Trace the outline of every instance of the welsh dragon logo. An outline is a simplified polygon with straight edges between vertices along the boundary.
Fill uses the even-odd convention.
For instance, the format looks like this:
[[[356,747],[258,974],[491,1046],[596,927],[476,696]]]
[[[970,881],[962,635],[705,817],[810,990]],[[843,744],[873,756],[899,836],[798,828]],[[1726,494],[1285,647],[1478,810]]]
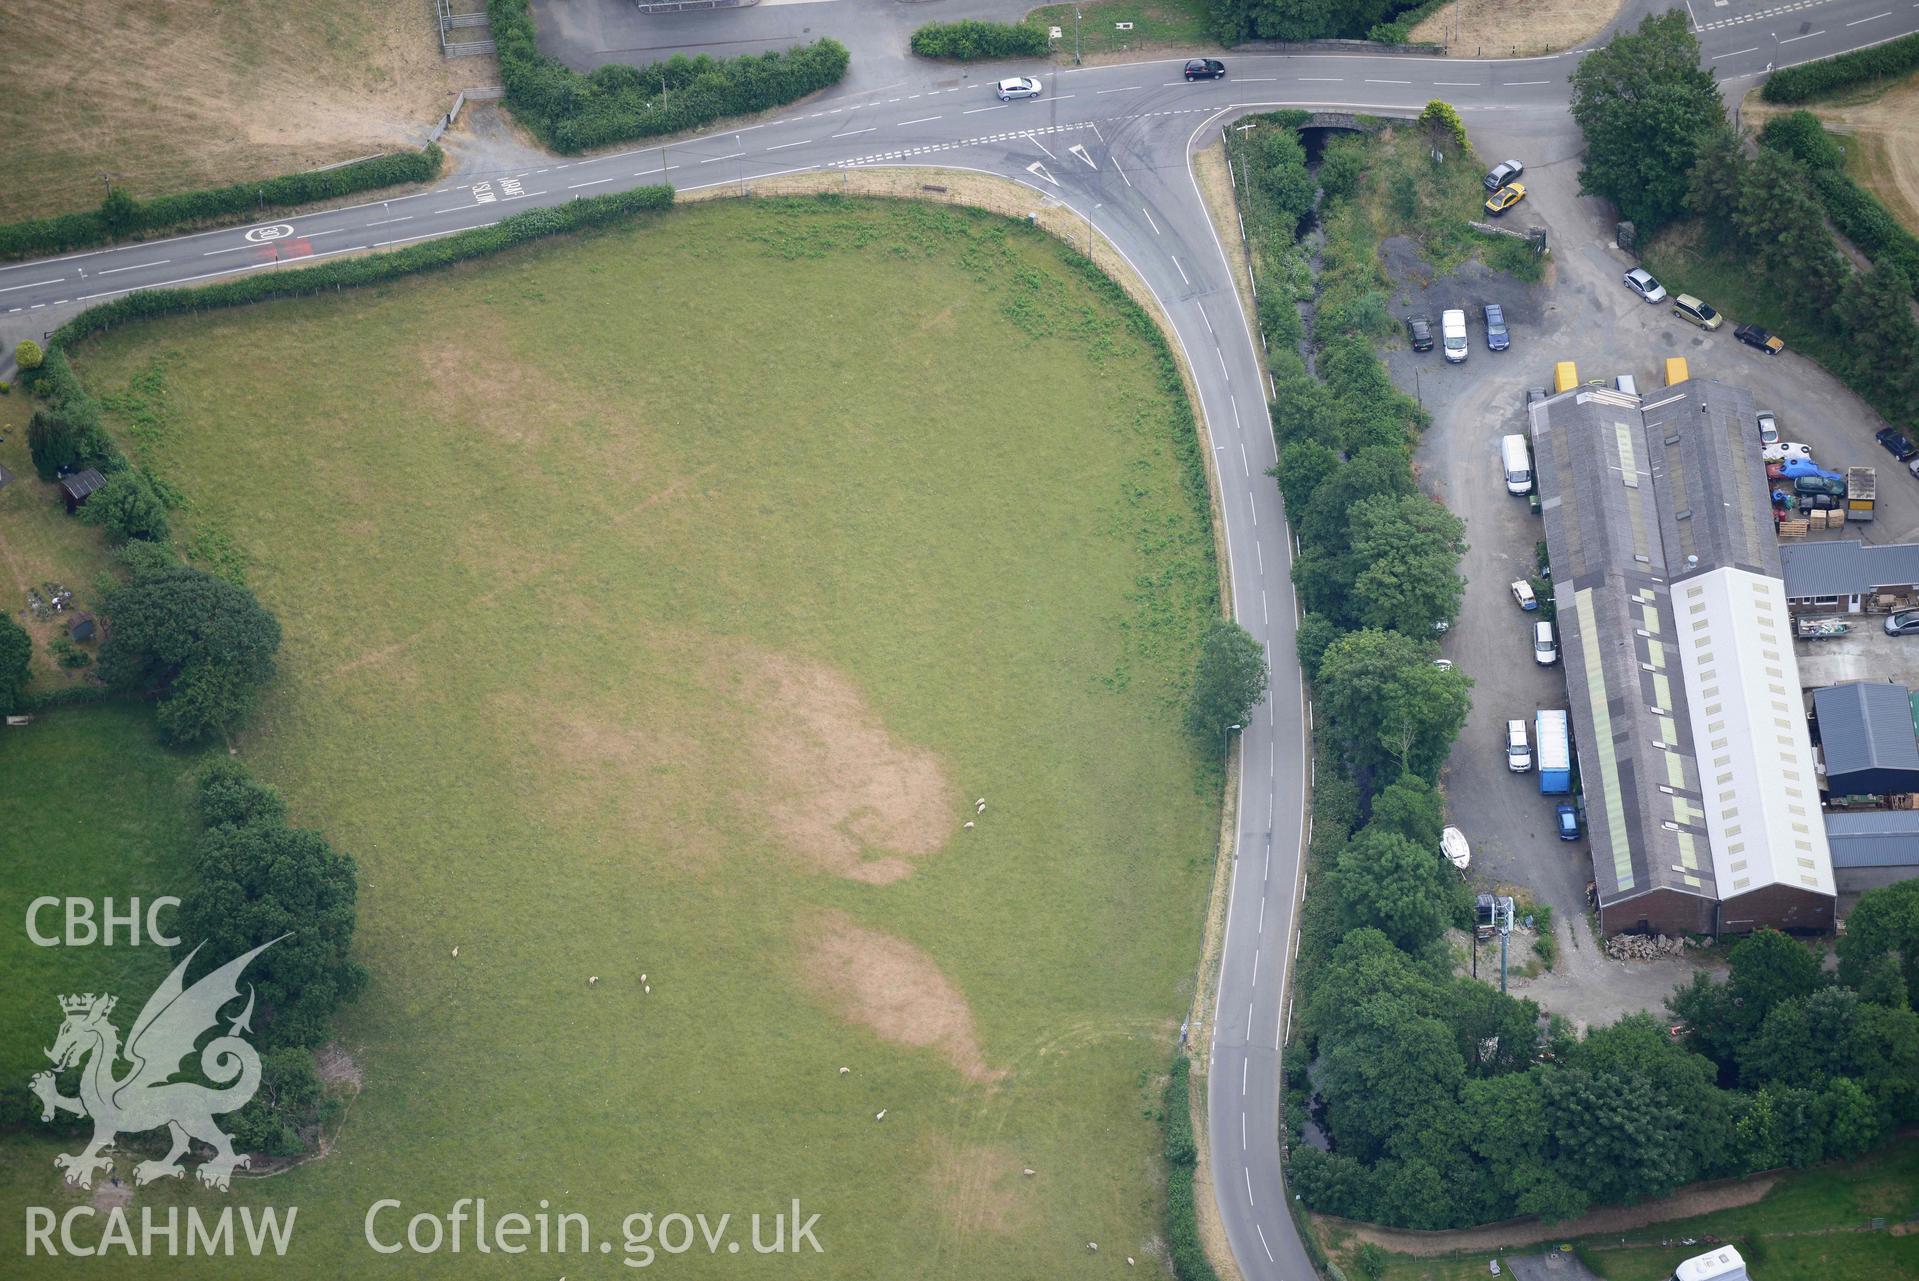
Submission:
[[[278,938],[240,956],[186,988],[183,978],[199,947],[181,961],[149,998],[128,1035],[123,1057],[131,1065],[123,1076],[114,1075],[121,1053],[118,1031],[108,1019],[118,998],[90,993],[59,998],[64,1019],[53,1047],[45,1051],[54,1067],[33,1076],[28,1085],[42,1102],[42,1121],[51,1121],[59,1110],[93,1118],[95,1129],[91,1141],[79,1154],[59,1154],[54,1160],[69,1185],[90,1188],[96,1173],[112,1168],[110,1151],[117,1135],[166,1127],[172,1146],[163,1159],[138,1161],[133,1172],[136,1185],[185,1174],[180,1160],[194,1139],[213,1147],[215,1155],[200,1166],[196,1175],[206,1186],[227,1191],[233,1169],[250,1165],[250,1157],[234,1153],[229,1137],[214,1123],[213,1116],[237,1111],[253,1097],[261,1080],[260,1056],[240,1034],[249,1032],[255,997],[249,985],[245,1009],[199,1052],[201,1074],[221,1088],[173,1079],[206,1031],[217,1028],[221,1009],[239,997],[238,980],[247,965]],[[84,1060],[77,1099],[59,1094],[55,1075]]]

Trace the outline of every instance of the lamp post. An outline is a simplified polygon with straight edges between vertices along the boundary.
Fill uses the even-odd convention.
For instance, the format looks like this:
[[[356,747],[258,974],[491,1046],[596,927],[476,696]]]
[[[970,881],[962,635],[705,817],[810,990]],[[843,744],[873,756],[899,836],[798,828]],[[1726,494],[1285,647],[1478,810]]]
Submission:
[[[1076,7],[1075,16],[1075,65],[1081,65],[1080,28],[1082,12]]]
[[[1222,767],[1224,768],[1229,750],[1229,736],[1231,732],[1242,730],[1244,726],[1238,722],[1222,728]]]

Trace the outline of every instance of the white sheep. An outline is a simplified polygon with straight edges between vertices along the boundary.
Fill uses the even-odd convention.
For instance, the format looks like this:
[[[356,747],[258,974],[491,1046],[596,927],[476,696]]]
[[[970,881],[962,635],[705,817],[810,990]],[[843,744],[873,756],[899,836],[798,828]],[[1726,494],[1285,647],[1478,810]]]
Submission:
[[[876,1114],[875,1121],[882,1121],[887,1113],[887,1109],[882,1109]]]

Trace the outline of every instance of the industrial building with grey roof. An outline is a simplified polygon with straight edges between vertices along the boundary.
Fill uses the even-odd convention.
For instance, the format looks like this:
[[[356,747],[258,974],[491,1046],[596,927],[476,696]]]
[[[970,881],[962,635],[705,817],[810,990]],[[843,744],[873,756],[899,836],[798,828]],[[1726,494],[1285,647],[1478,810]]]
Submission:
[[[1797,675],[1776,541],[1750,399],[1742,389],[1697,378],[1638,397],[1597,387],[1578,387],[1530,407],[1534,462],[1553,574],[1553,590],[1603,930],[1717,934],[1769,927],[1821,931],[1833,923],[1834,886]]]

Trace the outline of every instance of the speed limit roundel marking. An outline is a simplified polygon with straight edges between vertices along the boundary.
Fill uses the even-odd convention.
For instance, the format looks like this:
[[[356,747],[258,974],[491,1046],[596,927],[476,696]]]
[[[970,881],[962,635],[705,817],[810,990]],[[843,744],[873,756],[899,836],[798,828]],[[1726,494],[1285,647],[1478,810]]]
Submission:
[[[288,224],[276,224],[252,229],[245,233],[245,239],[254,243],[264,243],[287,237],[294,233],[294,228]]]

